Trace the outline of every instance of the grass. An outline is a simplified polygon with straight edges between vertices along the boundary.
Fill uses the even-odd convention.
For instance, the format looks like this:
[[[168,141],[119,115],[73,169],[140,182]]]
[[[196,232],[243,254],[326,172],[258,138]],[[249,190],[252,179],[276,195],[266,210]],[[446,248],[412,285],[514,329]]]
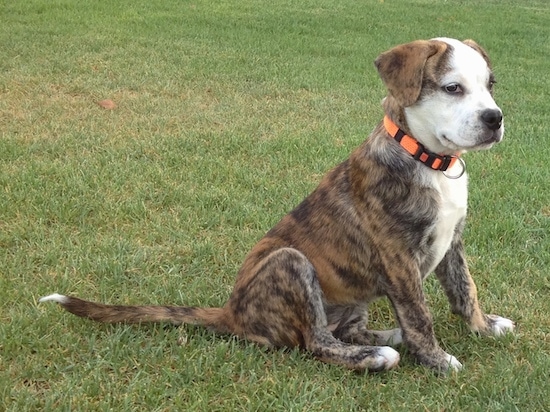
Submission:
[[[550,263],[550,181],[548,133],[549,116],[547,63],[550,8],[545,0],[462,1],[318,0],[268,2],[263,0],[78,2],[73,0],[2,1],[0,61],[0,411],[57,410],[351,411],[442,410],[503,411],[550,410],[546,376],[550,366],[550,285],[547,274]],[[72,316],[51,305],[37,305],[38,297],[56,291],[114,303],[163,303],[219,306],[228,298],[237,269],[250,246],[313,188],[325,171],[343,159],[367,136],[382,116],[380,101],[385,93],[371,62],[379,53],[398,43],[441,35],[476,39],[490,51],[498,81],[496,98],[505,112],[507,129],[504,142],[491,151],[466,155],[471,181],[469,226],[466,234],[467,250],[484,309],[516,320],[518,334],[500,339],[475,337],[450,312],[434,278],[425,285],[441,344],[465,364],[464,371],[442,379],[415,365],[405,352],[399,369],[379,375],[363,375],[320,363],[297,351],[270,351],[228,336],[217,336],[199,328],[138,327],[98,325]],[[392,324],[388,303],[383,301],[373,306],[373,323],[383,328]],[[108,112],[95,103],[110,98],[118,107]]]

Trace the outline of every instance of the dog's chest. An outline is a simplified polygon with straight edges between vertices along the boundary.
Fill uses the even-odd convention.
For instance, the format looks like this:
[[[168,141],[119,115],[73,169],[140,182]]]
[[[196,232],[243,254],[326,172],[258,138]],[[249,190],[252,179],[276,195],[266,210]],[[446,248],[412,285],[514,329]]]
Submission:
[[[435,227],[433,232],[434,242],[432,247],[433,265],[426,274],[430,273],[434,269],[444,256],[451,244],[456,227],[462,219],[466,216],[467,208],[467,176],[465,175],[458,179],[449,179],[440,172],[434,182],[434,188],[440,193],[440,204]]]

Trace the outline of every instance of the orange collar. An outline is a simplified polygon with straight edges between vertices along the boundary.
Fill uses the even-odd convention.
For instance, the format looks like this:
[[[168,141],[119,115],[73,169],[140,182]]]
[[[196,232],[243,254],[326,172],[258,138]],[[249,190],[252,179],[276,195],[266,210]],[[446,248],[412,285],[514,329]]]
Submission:
[[[445,171],[452,166],[458,160],[458,156],[440,155],[427,150],[423,145],[414,138],[406,134],[394,123],[390,120],[388,116],[384,116],[384,125],[386,130],[406,151],[412,155],[414,159],[419,161],[434,170]]]

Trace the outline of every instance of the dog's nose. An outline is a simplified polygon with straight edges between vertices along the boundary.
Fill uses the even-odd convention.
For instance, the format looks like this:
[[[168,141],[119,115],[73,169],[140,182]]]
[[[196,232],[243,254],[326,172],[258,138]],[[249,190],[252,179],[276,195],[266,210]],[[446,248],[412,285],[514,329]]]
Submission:
[[[499,129],[501,127],[503,118],[501,110],[495,109],[485,109],[481,114],[481,120],[489,129],[494,131]]]

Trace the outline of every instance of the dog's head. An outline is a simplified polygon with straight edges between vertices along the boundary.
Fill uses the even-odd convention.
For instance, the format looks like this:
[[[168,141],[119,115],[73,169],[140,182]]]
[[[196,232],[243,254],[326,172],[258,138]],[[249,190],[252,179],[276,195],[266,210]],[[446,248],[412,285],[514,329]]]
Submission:
[[[495,82],[487,54],[478,44],[471,40],[461,41],[445,38],[440,38],[427,41],[422,40],[398,46],[380,55],[374,62],[388,90],[384,106],[401,126],[431,151],[443,154],[453,154],[460,152],[491,147],[495,143],[502,140],[504,130],[502,112],[495,102],[492,95],[492,87]]]

